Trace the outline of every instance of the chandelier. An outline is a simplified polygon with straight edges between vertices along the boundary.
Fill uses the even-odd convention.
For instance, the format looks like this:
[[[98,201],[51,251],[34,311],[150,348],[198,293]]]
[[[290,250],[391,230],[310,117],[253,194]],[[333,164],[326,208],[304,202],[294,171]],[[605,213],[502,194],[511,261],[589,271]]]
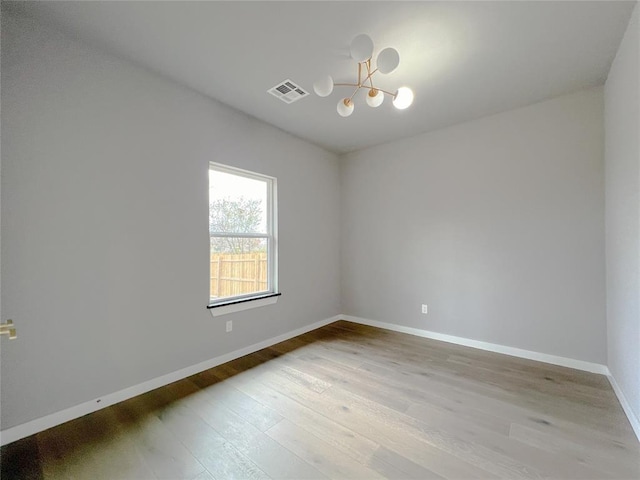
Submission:
[[[366,103],[371,107],[379,107],[383,102],[385,94],[391,97],[394,107],[401,110],[407,108],[412,104],[414,96],[412,90],[407,87],[401,87],[393,93],[374,86],[374,78],[375,73],[389,74],[397,68],[400,59],[399,54],[394,48],[389,47],[382,50],[377,56],[375,68],[372,64],[372,58],[374,46],[372,39],[367,34],[360,34],[353,39],[350,46],[350,57],[357,62],[357,83],[334,83],[333,78],[329,75],[324,76],[314,83],[313,88],[315,93],[321,97],[326,97],[332,93],[334,86],[356,87],[351,96],[342,98],[337,105],[337,111],[340,116],[345,117],[350,116],[354,110],[354,96],[363,88],[366,92]]]

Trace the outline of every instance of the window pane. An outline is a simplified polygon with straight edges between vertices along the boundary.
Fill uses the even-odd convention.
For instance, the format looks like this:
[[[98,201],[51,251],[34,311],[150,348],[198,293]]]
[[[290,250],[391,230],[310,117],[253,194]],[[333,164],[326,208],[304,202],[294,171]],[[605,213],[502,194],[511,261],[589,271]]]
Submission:
[[[209,225],[210,233],[267,233],[267,181],[255,179],[209,169]]]
[[[218,299],[260,292],[268,291],[268,264],[267,239],[259,238],[226,237],[221,238],[211,237],[210,262],[210,294],[212,299]]]

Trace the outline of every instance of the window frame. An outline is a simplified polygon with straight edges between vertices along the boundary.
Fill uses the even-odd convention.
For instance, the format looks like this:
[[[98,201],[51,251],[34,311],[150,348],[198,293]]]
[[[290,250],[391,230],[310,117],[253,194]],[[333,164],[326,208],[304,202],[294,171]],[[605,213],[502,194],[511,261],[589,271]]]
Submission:
[[[237,176],[265,182],[267,187],[266,200],[266,233],[259,233],[217,232],[213,234],[209,230],[209,239],[214,238],[257,238],[266,240],[267,248],[267,289],[255,292],[216,299],[211,297],[211,272],[209,272],[209,303],[207,307],[214,316],[275,303],[280,295],[278,288],[278,253],[277,230],[277,178],[251,171],[214,162],[209,162],[208,173],[212,170]]]

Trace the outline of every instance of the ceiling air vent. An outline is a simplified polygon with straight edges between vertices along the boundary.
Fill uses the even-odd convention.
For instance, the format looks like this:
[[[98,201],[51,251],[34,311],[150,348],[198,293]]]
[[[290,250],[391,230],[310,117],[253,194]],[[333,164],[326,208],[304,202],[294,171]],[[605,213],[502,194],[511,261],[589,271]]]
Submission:
[[[268,93],[278,98],[284,102],[288,104],[292,103],[296,101],[309,95],[309,93],[293,82],[289,79],[287,79],[272,88],[268,90]]]

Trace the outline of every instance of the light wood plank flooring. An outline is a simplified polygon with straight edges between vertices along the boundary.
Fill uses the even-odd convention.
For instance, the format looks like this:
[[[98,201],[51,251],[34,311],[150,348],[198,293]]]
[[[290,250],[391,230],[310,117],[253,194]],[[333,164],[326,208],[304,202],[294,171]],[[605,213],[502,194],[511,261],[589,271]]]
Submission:
[[[341,321],[6,446],[2,450],[2,479],[253,479],[386,478],[431,479],[485,478],[640,479],[640,447],[606,377]]]

